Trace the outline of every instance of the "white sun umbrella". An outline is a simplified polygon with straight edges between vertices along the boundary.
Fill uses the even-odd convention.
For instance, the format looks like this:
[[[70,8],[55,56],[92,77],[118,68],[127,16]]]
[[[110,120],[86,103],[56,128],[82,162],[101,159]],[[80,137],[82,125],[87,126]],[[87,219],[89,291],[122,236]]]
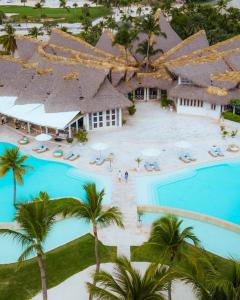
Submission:
[[[47,134],[42,133],[42,134],[36,136],[35,139],[40,142],[46,142],[52,139],[52,136]]]
[[[95,143],[91,145],[91,148],[96,151],[99,152],[99,156],[101,157],[102,151],[103,151],[109,148],[109,145],[108,144],[99,142],[100,143]]]
[[[183,140],[184,141],[180,141],[175,144],[176,147],[179,148],[184,149],[191,148],[192,145],[188,142]]]
[[[154,148],[149,148],[142,150],[141,153],[144,157],[156,158],[157,157],[160,155],[160,151],[158,149]]]

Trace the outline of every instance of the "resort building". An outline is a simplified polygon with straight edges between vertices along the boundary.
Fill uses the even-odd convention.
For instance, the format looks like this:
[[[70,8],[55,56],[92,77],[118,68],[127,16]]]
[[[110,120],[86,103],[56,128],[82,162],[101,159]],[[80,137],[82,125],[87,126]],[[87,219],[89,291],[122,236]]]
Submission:
[[[174,31],[161,13],[158,10],[157,15],[161,29],[167,36],[153,36],[153,44],[156,49],[160,48],[163,50],[151,58],[151,69],[146,71],[146,61],[137,52],[135,43],[132,51],[126,53],[124,48],[119,45],[113,45],[113,34],[108,31],[104,31],[95,47],[78,38],[57,29],[53,29],[48,42],[43,42],[27,37],[17,37],[17,44],[18,48],[15,57],[0,56],[0,112],[8,122],[13,122],[17,126],[25,126],[26,131],[31,133],[46,132],[71,137],[73,132],[83,128],[87,130],[95,130],[112,127],[121,127],[124,111],[136,101],[158,100],[165,98],[172,100],[177,113],[191,114],[219,118],[229,103],[231,99],[240,98],[240,35],[209,47],[205,32],[201,31],[183,41]],[[138,44],[147,37],[140,32]]]

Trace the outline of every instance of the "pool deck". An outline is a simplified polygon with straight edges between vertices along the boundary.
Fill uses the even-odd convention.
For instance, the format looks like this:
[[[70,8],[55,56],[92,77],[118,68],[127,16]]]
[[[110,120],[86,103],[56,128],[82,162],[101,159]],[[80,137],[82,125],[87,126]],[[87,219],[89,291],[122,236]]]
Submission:
[[[29,145],[19,147],[26,153],[39,158],[64,162],[76,167],[83,172],[101,175],[109,176],[112,181],[111,205],[117,205],[122,212],[124,218],[125,230],[119,229],[114,226],[99,230],[99,237],[102,242],[109,245],[116,245],[118,248],[118,254],[123,254],[130,257],[130,245],[140,245],[148,239],[149,231],[146,226],[140,226],[137,219],[136,186],[136,178],[140,176],[166,175],[189,167],[211,162],[218,162],[236,158],[240,158],[240,152],[236,153],[232,153],[224,151],[225,156],[222,158],[213,158],[208,153],[209,148],[213,145],[217,145],[225,149],[228,144],[235,143],[240,145],[240,124],[227,121],[220,123],[219,121],[203,117],[184,115],[180,115],[160,108],[158,103],[141,103],[137,104],[137,111],[135,115],[131,117],[127,117],[127,123],[121,128],[98,131],[89,133],[89,141],[85,146],[81,147],[77,144],[73,145],[61,145],[62,149],[65,150],[72,148],[78,149],[81,157],[73,162],[54,158],[52,154],[54,149],[58,148],[58,144],[54,142],[48,142],[47,145],[51,150],[41,154],[36,153],[31,150],[36,143],[33,139]],[[160,172],[146,172],[143,167],[143,162],[140,171],[136,169],[137,165],[135,161],[136,157],[141,157],[141,150],[146,148],[156,148],[160,150],[159,162],[161,170]],[[93,153],[91,149],[91,143],[102,142],[109,144],[108,153],[114,153],[113,172],[109,172],[109,163],[105,162],[102,166],[89,165],[89,161]],[[183,140],[193,145],[189,150],[197,159],[197,161],[187,165],[178,159],[178,154],[182,151],[175,144]],[[0,141],[17,144],[17,141],[21,135],[14,130],[0,125]],[[225,125],[227,130],[239,129],[239,133],[237,137],[223,139],[220,133],[220,125]],[[119,182],[117,176],[118,170],[122,170],[122,175],[127,170],[129,174],[129,183]]]
[[[37,143],[32,137],[30,144],[19,147],[26,153],[39,158],[67,163],[78,168],[82,172],[98,175],[110,176],[112,183],[111,205],[116,205],[120,208],[124,216],[125,231],[115,228],[100,229],[100,238],[108,244],[117,243],[119,247],[119,252],[129,255],[129,244],[136,245],[140,244],[148,238],[146,234],[138,234],[141,230],[137,221],[136,184],[136,178],[140,176],[164,176],[173,172],[181,171],[190,166],[196,166],[211,162],[218,162],[236,158],[240,158],[240,152],[236,153],[224,151],[225,156],[221,158],[213,158],[208,153],[209,148],[214,144],[226,149],[227,145],[233,143],[240,145],[240,124],[227,121],[221,123],[214,119],[203,117],[177,114],[160,108],[159,103],[154,102],[137,104],[137,111],[135,115],[131,117],[124,117],[127,121],[123,128],[106,129],[89,133],[89,142],[82,147],[77,143],[71,145],[62,143],[61,148],[65,150],[72,148],[80,152],[80,158],[73,162],[66,160],[53,157],[53,150],[57,148],[59,144],[51,141],[46,144],[50,150],[42,154],[38,154],[31,150]],[[137,171],[135,159],[141,156],[141,150],[147,148],[158,148],[161,152],[159,159],[161,172],[145,172],[142,162],[140,169]],[[109,162],[106,162],[101,166],[90,165],[89,162],[94,152],[91,149],[91,143],[102,142],[109,144],[109,148],[106,153],[114,153],[113,168],[112,172],[109,171]],[[182,151],[175,144],[181,141],[185,141],[191,144],[190,150],[197,159],[197,161],[187,165],[178,159],[178,154]],[[0,141],[16,144],[21,134],[16,130],[0,125]],[[235,129],[239,130],[238,136],[234,138],[231,137],[223,139],[220,133],[220,125],[224,125],[228,131]],[[117,175],[119,169],[123,174],[127,170],[129,174],[129,179],[128,183],[123,182],[119,183]],[[118,241],[114,238],[118,230]],[[125,235],[129,236],[128,240]]]

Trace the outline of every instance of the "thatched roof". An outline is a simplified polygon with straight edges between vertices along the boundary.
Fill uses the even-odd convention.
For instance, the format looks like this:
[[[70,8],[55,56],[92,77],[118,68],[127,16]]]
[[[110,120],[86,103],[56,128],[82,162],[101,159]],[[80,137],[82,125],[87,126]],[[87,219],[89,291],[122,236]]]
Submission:
[[[162,49],[164,53],[174,47],[181,42],[181,39],[177,34],[172,28],[169,23],[166,19],[163,14],[159,9],[156,13],[156,17],[159,21],[159,25],[162,32],[166,34],[166,38],[160,35],[158,36],[154,36],[152,40],[155,42],[154,47],[154,49]],[[147,37],[145,33],[140,33],[137,40],[133,43],[133,50],[134,54],[140,62],[142,58],[141,54],[137,53],[136,51],[140,43],[147,39]],[[157,53],[153,59],[158,57],[161,56],[161,53]]]
[[[209,45],[206,35],[206,31],[202,30],[197,33],[193,35],[182,41],[174,47],[169,50],[163,54],[160,58],[156,59],[153,63],[153,65],[157,66],[162,63],[176,58],[186,54],[191,53],[196,50],[202,49],[208,47]]]

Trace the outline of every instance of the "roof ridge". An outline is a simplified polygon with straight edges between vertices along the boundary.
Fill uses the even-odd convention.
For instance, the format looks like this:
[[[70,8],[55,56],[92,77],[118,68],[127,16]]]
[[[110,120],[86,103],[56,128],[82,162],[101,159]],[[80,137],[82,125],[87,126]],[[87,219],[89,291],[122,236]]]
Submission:
[[[206,35],[206,34],[205,30],[201,30],[196,33],[190,36],[182,41],[174,47],[169,50],[166,52],[164,54],[154,61],[154,65],[155,65],[162,62],[160,61],[164,61],[166,58],[167,57],[171,55],[180,49],[191,41],[195,39],[197,37],[204,34]],[[202,49],[197,50],[198,51]]]

